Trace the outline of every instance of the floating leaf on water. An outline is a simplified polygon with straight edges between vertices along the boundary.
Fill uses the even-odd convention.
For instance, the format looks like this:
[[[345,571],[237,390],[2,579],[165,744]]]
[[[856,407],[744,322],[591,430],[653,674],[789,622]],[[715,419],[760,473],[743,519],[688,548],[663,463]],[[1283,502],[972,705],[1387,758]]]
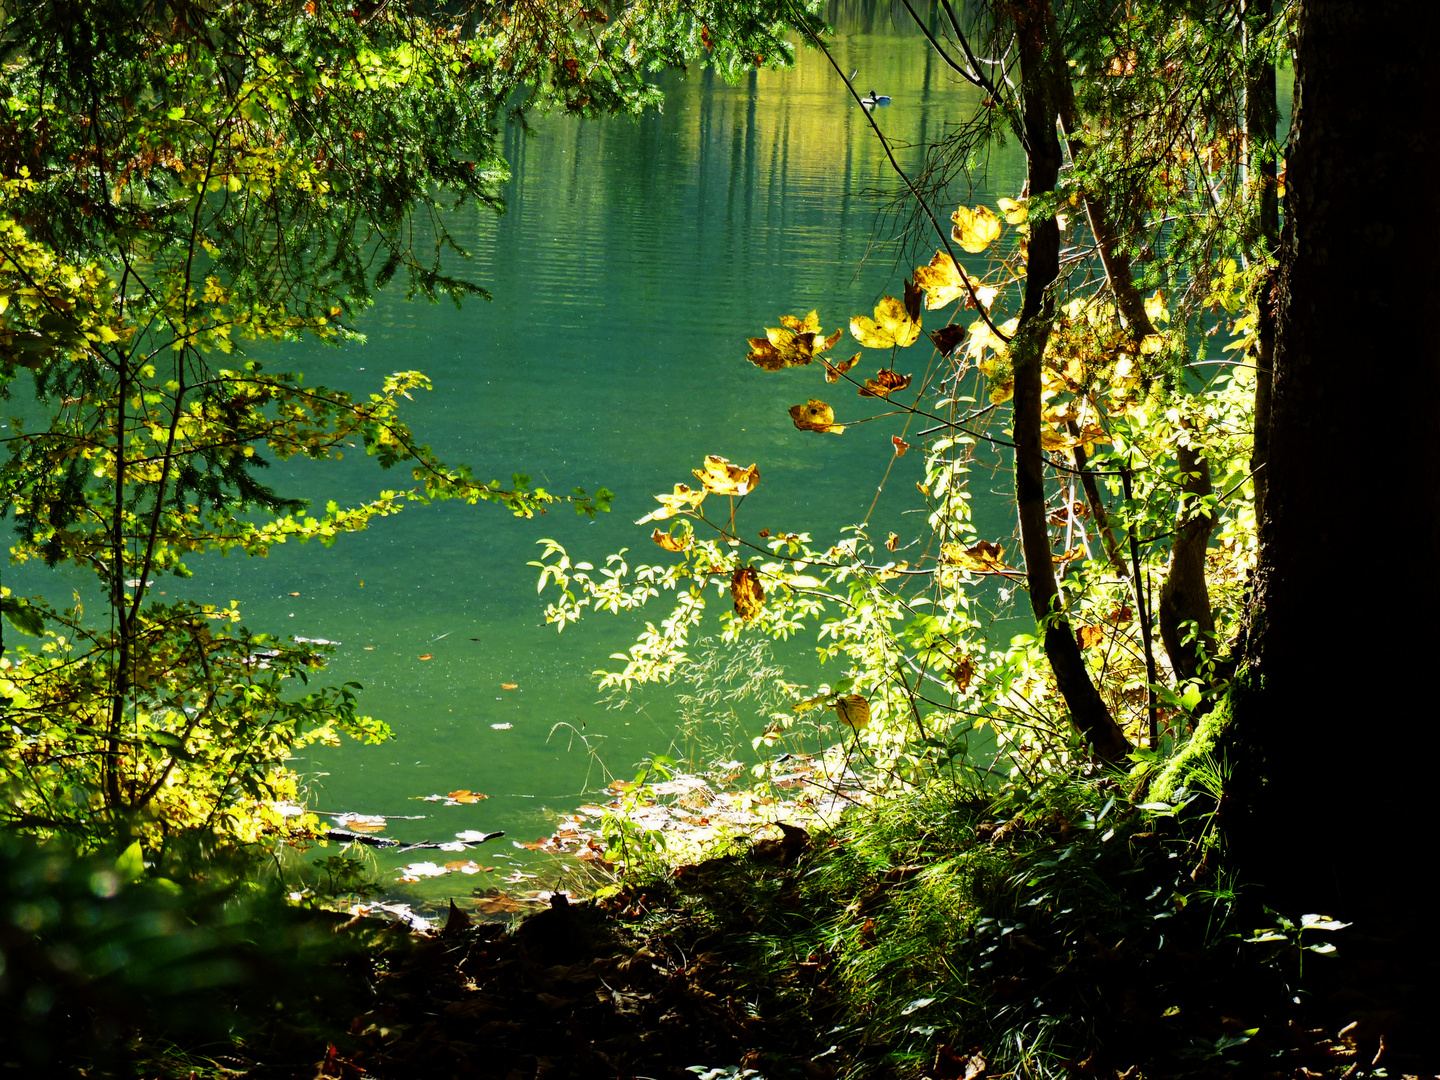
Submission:
[[[518,689],[518,684],[512,683],[502,683],[502,690],[514,690]]]
[[[854,316],[850,321],[851,333],[861,345],[869,348],[886,349],[894,347],[908,347],[918,338],[921,327],[920,319],[911,317],[902,301],[886,294],[874,308],[874,319],[863,316]]]
[[[454,834],[458,840],[466,842],[480,842],[485,840],[488,834],[475,830],[467,830]]]
[[[807,430],[825,433],[842,434],[845,430],[844,426],[835,424],[833,408],[825,402],[815,399],[809,399],[805,405],[794,405],[788,410],[796,429]]]
[[[444,876],[447,872],[446,868],[433,862],[416,862],[401,868],[401,881],[413,882],[428,877]]]
[[[513,728],[513,724],[509,722],[503,722],[501,723],[495,723],[490,725],[493,730],[509,730]]]
[[[446,870],[454,872],[458,871],[462,873],[471,874],[480,872],[482,868],[477,863],[472,860],[456,860],[444,864]]]
[[[730,589],[736,615],[744,621],[751,621],[762,612],[764,601],[764,592],[757,573],[752,566],[738,567],[731,576]]]
[[[706,455],[702,469],[692,470],[695,476],[701,481],[705,491],[723,495],[744,496],[754,489],[760,478],[757,465],[753,464],[747,468],[742,468],[717,455]]]
[[[508,895],[497,890],[489,890],[484,894],[478,897],[474,910],[479,913],[488,915],[501,914],[511,914],[530,909],[531,905]]]
[[[433,659],[433,654],[427,654],[420,654],[418,659],[422,661],[428,661]]]
[[[386,827],[386,820],[384,816],[347,813],[335,816],[334,820],[338,827],[364,833],[377,833],[383,831]]]
[[[292,597],[297,597],[301,596],[301,592],[290,592],[288,595]]]
[[[904,389],[910,385],[912,375],[906,374],[902,375],[891,369],[881,369],[874,378],[866,379],[865,384],[858,392],[858,396],[865,396],[887,398],[891,393]]]
[[[450,852],[458,852],[466,850],[466,846],[463,842],[457,841],[452,841],[443,843],[438,846],[438,850]]]
[[[447,794],[445,798],[453,802],[469,804],[488,799],[487,795],[465,789],[461,789]]]

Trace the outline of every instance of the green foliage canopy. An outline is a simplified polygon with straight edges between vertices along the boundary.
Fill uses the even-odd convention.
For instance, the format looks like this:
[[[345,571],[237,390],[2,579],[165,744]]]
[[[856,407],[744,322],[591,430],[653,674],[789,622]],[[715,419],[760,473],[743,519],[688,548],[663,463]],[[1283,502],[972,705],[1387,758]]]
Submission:
[[[357,711],[354,685],[291,692],[323,665],[328,643],[278,638],[243,627],[237,608],[149,598],[156,575],[187,575],[186,559],[211,550],[260,555],[289,540],[330,542],[410,503],[444,499],[497,503],[521,517],[563,500],[588,515],[607,508],[608,491],[557,496],[517,475],[508,485],[439,460],[402,421],[401,404],[428,383],[420,372],[397,372],[366,397],[314,385],[243,356],[246,343],[354,338],[349,320],[396,276],[413,297],[486,296],[483,287],[447,269],[463,252],[446,226],[445,212],[469,203],[499,209],[507,170],[498,148],[500,125],[536,109],[634,113],[659,100],[646,72],[706,56],[725,74],[788,58],[781,3],[520,4],[148,2],[10,4],[0,19],[0,391],[23,406],[5,432],[0,501],[17,526],[12,560],[76,564],[97,576],[99,597],[65,607],[3,593],[8,628],[37,638],[3,655],[0,821],[84,839],[139,832],[152,845],[178,833],[246,840],[288,826],[271,804],[295,796],[296,779],[280,765],[298,744],[348,734],[374,742],[388,730]],[[404,465],[411,480],[360,505],[315,511],[263,480],[272,459],[336,457],[358,445],[387,469]]]

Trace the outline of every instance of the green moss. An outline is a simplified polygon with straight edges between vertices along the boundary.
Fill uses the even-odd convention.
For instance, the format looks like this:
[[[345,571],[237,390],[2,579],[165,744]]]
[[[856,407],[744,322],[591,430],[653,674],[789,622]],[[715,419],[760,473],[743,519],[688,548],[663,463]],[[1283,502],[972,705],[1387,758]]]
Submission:
[[[1156,801],[1170,802],[1181,788],[1189,786],[1188,778],[1200,763],[1211,764],[1219,757],[1217,750],[1232,721],[1232,699],[1228,694],[1203,718],[1190,738],[1165,764],[1150,787],[1150,798]]]

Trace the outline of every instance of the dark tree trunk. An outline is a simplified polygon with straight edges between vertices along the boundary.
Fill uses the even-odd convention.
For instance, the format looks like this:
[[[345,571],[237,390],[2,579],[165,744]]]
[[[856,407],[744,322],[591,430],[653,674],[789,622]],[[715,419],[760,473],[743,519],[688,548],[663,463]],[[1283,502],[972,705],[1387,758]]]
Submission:
[[[1214,492],[1208,462],[1192,448],[1183,445],[1176,448],[1177,467],[1182,476],[1182,496],[1177,513],[1177,530],[1172,542],[1171,561],[1159,595],[1158,621],[1161,637],[1179,683],[1200,676],[1200,653],[1214,654],[1214,620],[1205,573],[1206,552],[1215,523],[1211,508],[1200,501]],[[1192,638],[1185,624],[1195,623],[1198,634]]]
[[[1434,639],[1440,604],[1440,454],[1435,446],[1440,395],[1440,192],[1440,5],[1431,0],[1305,0],[1298,29],[1296,134],[1287,163],[1287,214],[1280,258],[1267,506],[1230,727],[1222,746],[1236,772],[1223,818],[1231,850],[1249,876],[1268,884],[1271,902],[1292,902],[1306,911],[1425,913],[1421,890],[1435,851],[1432,798],[1437,758]]]
[[[1053,565],[1044,494],[1044,453],[1041,442],[1041,365],[1055,310],[1050,288],[1058,276],[1060,240],[1058,223],[1053,219],[1031,219],[1025,294],[1018,328],[1011,348],[1015,379],[1013,407],[1017,507],[1032,610],[1041,627],[1046,654],[1074,723],[1100,757],[1118,761],[1131,748],[1095,688],[1060,600]],[[1061,87],[1069,85],[1058,45],[1050,0],[1036,0],[1011,6],[1019,42],[1025,137],[1028,160],[1028,189],[1032,196],[1054,191],[1063,159],[1056,127]]]

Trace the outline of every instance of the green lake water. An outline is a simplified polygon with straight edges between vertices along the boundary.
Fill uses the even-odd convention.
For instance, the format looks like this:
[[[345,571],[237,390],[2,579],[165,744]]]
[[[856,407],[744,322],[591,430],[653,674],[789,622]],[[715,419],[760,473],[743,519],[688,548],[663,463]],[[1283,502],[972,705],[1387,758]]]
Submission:
[[[197,574],[209,596],[240,600],[252,624],[343,642],[328,674],[364,684],[364,709],[392,725],[397,739],[384,747],[323,750],[296,764],[316,777],[310,802],[321,809],[387,814],[432,813],[426,821],[394,822],[389,836],[443,840],[459,829],[503,830],[518,840],[544,834],[601,774],[557,722],[582,727],[609,768],[625,776],[639,757],[669,748],[677,720],[664,694],[649,695],[643,712],[606,710],[590,673],[628,643],[642,620],[599,615],[559,634],[543,624],[534,568],[537,538],[555,537],[578,559],[596,561],[624,546],[640,561],[666,558],[633,523],[709,452],[761,468],[762,481],[743,509],[741,528],[804,531],[827,541],[865,514],[905,420],[882,420],[834,437],[795,431],[786,409],[826,388],[816,367],[766,374],[745,361],[746,339],[785,314],[818,310],[827,331],[900,287],[894,249],[873,246],[877,189],[896,186],[863,114],[821,54],[801,49],[795,69],[755,74],[735,87],[700,71],[664,78],[665,108],[637,120],[540,119],[531,138],[510,132],[505,151],[513,172],[503,217],[468,209],[450,223],[474,257],[467,272],[495,295],[459,309],[383,296],[361,322],[365,345],[303,349],[295,359],[310,381],[367,391],[389,371],[417,368],[435,382],[408,414],[415,431],[449,462],[470,462],[484,478],[522,471],[555,490],[604,485],[616,493],[614,512],[591,523],[563,507],[530,522],[494,508],[442,505],[406,511],[330,548],[288,546],[262,561],[214,560]],[[837,15],[836,59],[862,86],[894,97],[876,116],[891,139],[917,145],[973,107],[969,90],[948,78],[918,32],[867,10]],[[270,479],[317,500],[356,498],[391,482],[363,457],[337,465],[277,467]],[[911,454],[896,464],[871,523],[911,538],[921,463]],[[1016,155],[996,159],[989,180],[996,193],[1019,192],[1024,162]],[[447,809],[409,799],[463,788],[488,794],[486,802]],[[865,401],[829,390],[844,416],[870,415]],[[1009,533],[1008,504],[996,500],[994,531]],[[834,351],[846,357],[856,350],[848,334]]]
[[[218,602],[238,599],[251,627],[341,642],[327,679],[363,683],[363,708],[395,729],[388,745],[309,749],[294,766],[311,778],[309,804],[319,810],[428,817],[392,823],[388,836],[445,841],[460,829],[505,830],[510,839],[533,840],[603,780],[595,763],[558,723],[582,730],[610,770],[625,776],[643,755],[668,750],[678,726],[673,696],[648,694],[643,710],[607,710],[591,673],[631,641],[644,619],[595,616],[560,634],[544,624],[532,567],[540,537],[559,539],[576,559],[595,561],[624,546],[641,562],[667,558],[633,522],[710,452],[761,469],[762,481],[743,507],[741,530],[807,531],[824,543],[864,517],[892,455],[891,435],[908,431],[902,416],[853,428],[840,438],[796,431],[786,409],[812,395],[830,400],[843,420],[871,414],[869,403],[826,387],[817,366],[765,374],[745,361],[746,341],[785,314],[817,310],[827,331],[865,312],[907,272],[877,219],[875,190],[898,187],[864,115],[821,53],[801,49],[794,69],[760,72],[733,87],[703,71],[664,77],[665,107],[638,120],[536,119],[534,135],[507,134],[508,212],[458,211],[448,224],[474,256],[461,270],[495,295],[457,309],[384,294],[358,324],[368,342],[336,348],[306,345],[256,350],[269,367],[304,370],[307,381],[370,393],[389,371],[421,369],[435,382],[407,414],[416,434],[450,463],[469,462],[483,479],[524,472],[554,491],[605,486],[615,492],[614,512],[591,522],[562,507],[528,522],[486,505],[413,508],[329,547],[282,545],[267,559],[195,559],[193,580],[157,582],[157,588]],[[893,104],[874,113],[908,168],[920,161],[918,147],[975,107],[972,91],[941,66],[917,29],[881,4],[832,8],[834,58],[861,88],[891,95]],[[404,483],[358,451],[340,463],[280,462],[265,479],[284,493],[343,504]],[[919,454],[898,460],[871,519],[872,534],[917,535]],[[950,193],[974,203],[1020,192],[1024,161],[1015,147],[993,154],[984,186]],[[1008,497],[976,498],[981,535],[1008,536],[1014,524]],[[490,796],[478,804],[445,808],[413,798],[465,788]],[[6,573],[20,592],[53,590],[31,571]],[[446,895],[460,888],[453,878],[416,885],[415,895]],[[922,344],[903,356],[902,370],[922,369],[930,354]],[[798,641],[788,654],[804,666],[814,638]],[[386,875],[413,857],[378,854]],[[483,853],[504,855],[524,859],[506,840]],[[833,351],[843,358],[857,349],[848,334]],[[482,887],[500,875],[463,879]]]

